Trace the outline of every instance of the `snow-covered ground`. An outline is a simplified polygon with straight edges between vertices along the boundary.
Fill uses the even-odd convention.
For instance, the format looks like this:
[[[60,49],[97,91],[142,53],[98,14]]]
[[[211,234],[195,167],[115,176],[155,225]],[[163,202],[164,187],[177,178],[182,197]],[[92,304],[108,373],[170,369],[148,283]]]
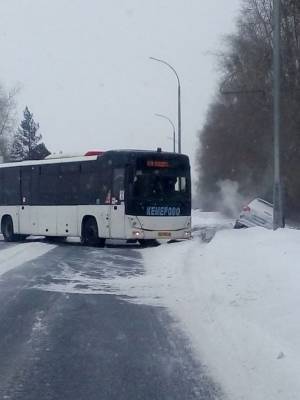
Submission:
[[[300,316],[298,308],[300,301],[300,280],[299,257],[300,232],[293,230],[268,231],[262,228],[254,228],[245,230],[225,230],[218,232],[210,243],[202,244],[197,238],[187,243],[174,244],[171,248],[166,245],[155,249],[148,249],[144,253],[148,274],[149,286],[155,284],[160,303],[168,307],[190,337],[199,358],[207,364],[208,369],[226,391],[229,399],[266,400],[291,400],[300,398]]]
[[[298,308],[300,301],[300,278],[299,255],[300,231],[289,229],[279,230],[275,232],[260,228],[252,228],[243,230],[225,229],[224,218],[211,214],[209,226],[215,225],[223,228],[218,231],[210,243],[206,243],[196,236],[192,240],[143,250],[142,253],[146,267],[146,275],[121,278],[106,281],[106,288],[111,287],[115,292],[133,297],[133,301],[166,307],[191,340],[195,353],[207,367],[207,371],[220,385],[229,400],[295,400],[300,398],[300,314]],[[208,215],[198,215],[197,221],[208,219]]]
[[[144,250],[143,254],[148,274],[133,283],[128,293],[135,293],[140,300],[154,304],[165,305],[173,314],[192,341],[194,348],[200,359],[206,363],[208,370],[221,385],[230,399],[265,400],[295,400],[300,398],[300,316],[298,308],[300,301],[300,281],[299,256],[300,231],[288,229],[272,232],[259,227],[243,230],[224,229],[218,232],[210,243],[206,244],[200,241],[197,237],[190,241]],[[226,220],[218,214],[197,213],[194,223],[194,228],[201,226],[206,222],[208,226],[226,227]]]
[[[275,232],[261,228],[233,230],[231,221],[216,214],[195,212],[193,218],[195,236],[192,240],[169,244],[165,243],[159,247],[140,250],[146,269],[145,274],[140,274],[125,276],[107,274],[101,279],[93,280],[91,293],[112,293],[124,296],[125,300],[141,303],[166,307],[182,329],[190,339],[196,355],[207,366],[207,371],[220,385],[229,400],[295,400],[300,398],[300,314],[298,309],[300,302],[300,279],[299,256],[300,231],[286,228]],[[14,261],[10,267],[3,258],[16,251],[19,246],[24,256],[33,257],[51,248],[41,243],[21,244],[1,252],[0,273],[15,266],[20,262]],[[75,286],[49,288],[44,290],[53,290],[86,293],[77,283],[86,276],[78,274]],[[206,227],[216,229],[216,234],[209,243],[203,242],[197,233]]]
[[[203,242],[197,233],[192,240],[169,244],[165,243],[159,247],[140,250],[147,270],[144,274],[121,276],[111,276],[92,282],[92,291],[85,289],[87,293],[113,293],[125,297],[126,301],[166,307],[182,329],[190,339],[196,355],[207,367],[207,372],[219,383],[229,400],[295,400],[300,398],[300,381],[298,376],[300,369],[300,316],[298,308],[300,301],[300,280],[299,255],[300,231],[289,229],[279,230],[275,232],[261,228],[255,228],[236,230],[232,229],[232,221],[217,214],[196,212],[193,219],[195,233],[205,227],[214,228],[217,232],[209,243]],[[81,278],[86,283],[86,276],[77,276],[76,285],[61,288],[57,286],[49,290],[69,291],[75,293],[84,293],[78,284]]]

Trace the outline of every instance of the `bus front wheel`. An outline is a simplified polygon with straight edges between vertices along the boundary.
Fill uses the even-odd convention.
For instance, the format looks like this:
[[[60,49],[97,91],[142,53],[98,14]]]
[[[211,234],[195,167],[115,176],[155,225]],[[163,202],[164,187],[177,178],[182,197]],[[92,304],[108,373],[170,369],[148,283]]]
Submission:
[[[98,227],[97,222],[94,217],[90,217],[86,219],[85,219],[83,223],[82,228],[81,242],[83,245],[90,246],[104,246],[105,242],[105,239],[101,238],[99,238],[98,233]]]
[[[18,235],[14,233],[14,230],[12,218],[9,216],[5,216],[2,221],[1,226],[1,231],[4,237],[4,240],[8,242],[12,242],[21,240],[26,236],[20,235]]]

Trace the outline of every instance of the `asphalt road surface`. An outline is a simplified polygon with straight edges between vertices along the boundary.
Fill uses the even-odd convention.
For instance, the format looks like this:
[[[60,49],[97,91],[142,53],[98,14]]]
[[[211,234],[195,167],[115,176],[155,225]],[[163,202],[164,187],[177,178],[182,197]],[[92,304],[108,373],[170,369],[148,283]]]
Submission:
[[[113,247],[102,249],[89,248],[70,244],[52,246],[46,243],[35,241],[24,244],[7,244],[0,240],[0,265],[7,267],[7,271],[0,276],[0,399],[13,400],[166,400],[213,399],[219,398],[219,391],[207,376],[204,370],[193,357],[189,343],[163,308],[134,303],[107,287],[107,277],[121,276],[125,278],[135,274],[144,274],[141,253],[138,249],[130,247]],[[27,262],[20,262],[20,257],[26,258]]]

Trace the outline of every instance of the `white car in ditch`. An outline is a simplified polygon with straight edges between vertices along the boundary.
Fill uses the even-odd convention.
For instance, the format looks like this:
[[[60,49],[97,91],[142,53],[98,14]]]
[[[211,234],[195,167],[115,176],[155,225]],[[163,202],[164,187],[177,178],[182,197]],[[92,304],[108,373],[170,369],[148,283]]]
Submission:
[[[273,229],[273,205],[270,203],[260,198],[255,198],[257,199],[252,200],[249,204],[243,207],[242,211],[236,221],[234,228],[236,229],[248,227],[260,226],[264,227],[268,229]]]

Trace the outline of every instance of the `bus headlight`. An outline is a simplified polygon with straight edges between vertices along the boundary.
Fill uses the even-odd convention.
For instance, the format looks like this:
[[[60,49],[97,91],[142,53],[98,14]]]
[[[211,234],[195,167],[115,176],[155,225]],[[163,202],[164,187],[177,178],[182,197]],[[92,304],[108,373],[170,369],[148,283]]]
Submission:
[[[143,238],[144,237],[144,233],[141,231],[135,230],[131,232],[133,233],[132,234],[134,238],[139,239]]]
[[[191,231],[185,231],[184,233],[184,237],[188,239],[191,238]]]

